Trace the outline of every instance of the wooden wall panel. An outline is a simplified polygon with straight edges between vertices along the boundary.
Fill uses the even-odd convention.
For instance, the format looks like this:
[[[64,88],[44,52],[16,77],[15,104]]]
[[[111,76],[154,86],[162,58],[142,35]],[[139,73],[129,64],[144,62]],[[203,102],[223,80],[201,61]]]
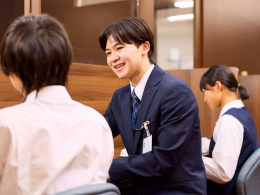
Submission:
[[[103,115],[110,101],[115,90],[128,84],[130,80],[126,79],[121,79],[117,78],[110,68],[106,66],[72,64],[69,73],[67,88],[72,98],[73,99],[95,109]],[[176,76],[185,81],[194,93],[198,103],[200,115],[202,136],[210,138],[212,134],[216,122],[219,116],[220,110],[211,111],[210,109],[204,101],[203,94],[199,88],[199,83],[201,77],[207,69],[205,67],[201,69],[183,70],[172,70],[167,72]],[[8,77],[4,76],[2,72],[0,72],[0,108],[1,108],[17,104],[23,101],[22,97],[12,86]],[[119,136],[114,139],[115,151],[115,158],[119,157],[120,152],[124,147],[121,137]],[[238,75],[238,68],[232,68],[236,75]],[[256,99],[252,99],[254,102]],[[259,98],[259,96],[254,98]]]
[[[24,0],[24,15],[27,15],[31,13],[31,0]]]
[[[190,86],[197,100],[199,108],[200,119],[201,129],[201,133],[202,137],[204,137],[211,138],[217,119],[216,117],[212,118],[212,115],[217,116],[221,113],[219,112],[221,111],[217,110],[212,111],[209,107],[204,101],[204,96],[199,87],[200,83],[200,80],[202,76],[208,69],[194,69],[190,71],[192,72],[191,76],[191,82]]]
[[[30,12],[35,15],[40,14],[41,14],[41,0],[31,0],[32,3],[31,4],[32,11]]]
[[[203,66],[203,62],[202,64],[203,58],[203,11],[202,13],[203,7],[203,1],[201,0],[194,0],[194,32],[193,36],[194,40],[193,39],[194,47],[194,68],[202,68]]]
[[[203,40],[200,42],[203,44],[202,48],[203,56],[203,67],[210,67],[216,64],[223,64],[230,66],[238,67],[240,71],[247,70],[249,74],[260,74],[260,57],[259,53],[260,49],[260,11],[259,13],[260,5],[260,0],[248,0],[244,1],[232,0],[201,0],[203,7],[201,14],[203,18],[202,30]]]
[[[253,118],[256,125],[258,137],[258,141],[260,144],[260,75],[250,75],[248,76],[239,76],[239,82],[242,86],[246,87],[250,94],[250,98],[247,100],[243,101],[244,105],[246,106]]]
[[[75,63],[73,63],[70,69],[69,74],[70,75],[77,75],[92,76],[105,77],[118,78],[116,74],[113,72],[109,66],[95,65],[90,65]]]
[[[4,72],[0,71],[0,109],[3,108],[10,106],[12,106],[21,103],[24,99],[22,95],[14,89],[10,81],[9,77],[7,77],[2,73]]]
[[[95,109],[103,115],[110,101],[115,90],[128,84],[130,82],[127,80],[122,80],[118,78],[108,66],[89,65],[79,64],[72,64],[69,73],[67,87],[69,94],[71,95],[72,99]],[[0,73],[0,108],[3,108],[21,103],[24,99],[13,87],[8,77],[5,76],[1,70]],[[114,139],[115,153],[114,158],[119,158],[120,152],[123,148],[125,148],[120,135]]]
[[[99,36],[101,33],[107,26],[124,18],[130,17],[134,15],[134,7],[132,5],[133,0],[127,0],[93,5],[80,7],[75,7],[73,4],[73,0],[41,0],[41,12],[46,13],[54,17],[62,23],[67,31],[72,45],[74,54],[73,57],[73,62],[77,62],[87,64],[106,64],[106,57],[105,53],[101,48],[99,44]]]
[[[70,75],[69,78],[69,82],[67,86],[67,88],[72,98],[78,101],[88,100],[92,101],[111,100],[112,95],[117,88],[118,90],[118,86],[122,87],[126,83],[130,83],[128,82],[122,82],[126,80],[119,81],[118,78],[97,77],[89,76]]]
[[[18,17],[23,15],[24,13],[24,0],[1,0],[0,3],[0,43],[8,27],[13,21],[15,19]]]
[[[147,22],[153,33],[155,32],[155,23],[154,25],[155,21],[154,8],[154,0],[139,0],[139,8],[137,17],[139,17],[143,19]]]

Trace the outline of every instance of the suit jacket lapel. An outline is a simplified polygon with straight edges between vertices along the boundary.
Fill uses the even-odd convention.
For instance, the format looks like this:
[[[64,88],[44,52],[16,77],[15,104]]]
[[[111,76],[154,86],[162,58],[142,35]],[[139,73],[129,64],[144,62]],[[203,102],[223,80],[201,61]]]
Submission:
[[[136,126],[139,129],[140,129],[142,125],[145,121],[146,116],[153,98],[156,93],[158,89],[156,86],[159,81],[160,83],[163,74],[164,72],[159,66],[155,64],[155,66],[151,74],[150,75],[145,87],[143,94],[141,103],[140,108],[138,114]],[[135,132],[134,143],[134,154],[136,153],[137,145],[138,147],[139,140],[143,131],[139,130],[138,131]]]
[[[121,136],[127,137],[128,143],[128,145],[125,144],[125,148],[126,147],[129,154],[129,155],[133,155],[134,153],[134,144],[133,146],[134,140],[134,133],[132,127],[132,117],[131,104],[131,100],[130,85],[129,87],[129,91],[125,92],[122,97],[121,112],[123,117],[124,127],[125,127],[123,132],[121,132],[121,135],[124,131],[124,135]]]

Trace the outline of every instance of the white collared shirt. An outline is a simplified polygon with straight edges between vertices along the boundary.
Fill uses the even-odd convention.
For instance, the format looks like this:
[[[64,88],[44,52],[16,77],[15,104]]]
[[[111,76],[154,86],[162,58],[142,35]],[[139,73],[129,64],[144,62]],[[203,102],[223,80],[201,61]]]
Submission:
[[[134,88],[130,82],[131,90],[131,95],[134,89],[135,89],[135,92],[140,101],[141,101],[144,90],[148,79],[155,65],[153,64],[148,70],[145,74],[141,79],[135,88]]]
[[[216,183],[220,183],[221,184],[229,182],[233,177],[235,173],[238,160],[240,154],[243,141],[244,133],[244,128],[240,121],[234,117],[230,115],[222,115],[227,111],[232,108],[240,108],[244,107],[244,106],[241,100],[235,100],[225,105],[222,109],[220,114],[213,133],[213,138],[215,142],[215,146],[212,153],[212,158],[203,157],[203,161],[205,166],[207,178],[208,179]],[[202,142],[207,141],[202,139]],[[206,143],[202,143],[203,146]]]
[[[14,106],[6,108],[0,110],[0,194],[7,195],[52,195],[65,190],[89,184],[102,183],[106,182],[108,171],[111,165],[114,153],[113,140],[110,128],[103,116],[93,109],[77,102],[72,100],[64,86],[48,86],[40,90],[35,99],[36,92],[34,91],[29,94],[24,103]]]

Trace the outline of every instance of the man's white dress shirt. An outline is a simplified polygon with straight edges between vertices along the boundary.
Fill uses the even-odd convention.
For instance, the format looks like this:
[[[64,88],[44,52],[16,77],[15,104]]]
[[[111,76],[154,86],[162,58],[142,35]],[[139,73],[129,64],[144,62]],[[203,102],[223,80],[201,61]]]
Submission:
[[[137,85],[136,87],[133,87],[131,83],[130,85],[131,87],[131,95],[134,89],[135,89],[135,92],[140,101],[141,101],[142,97],[146,84],[153,69],[154,67],[154,63],[148,70],[145,74],[141,79]]]
[[[215,142],[215,146],[212,153],[212,158],[207,157],[203,157],[203,161],[205,166],[207,178],[213,182],[221,184],[229,182],[233,177],[235,173],[236,168],[242,145],[243,141],[244,133],[244,129],[242,123],[234,117],[230,115],[226,115],[222,116],[225,112],[232,108],[240,108],[244,107],[244,106],[241,100],[237,100],[229,103],[224,106],[221,111],[220,115],[213,132],[213,138]],[[202,139],[202,145],[209,144],[209,140]]]
[[[36,91],[31,92],[27,97],[25,102],[21,104],[0,110],[0,195],[51,195],[72,188],[89,184],[102,183],[106,182],[108,171],[112,162],[114,150],[112,134],[109,126],[103,116],[93,109],[72,100],[64,86],[48,86],[40,90],[36,98]]]

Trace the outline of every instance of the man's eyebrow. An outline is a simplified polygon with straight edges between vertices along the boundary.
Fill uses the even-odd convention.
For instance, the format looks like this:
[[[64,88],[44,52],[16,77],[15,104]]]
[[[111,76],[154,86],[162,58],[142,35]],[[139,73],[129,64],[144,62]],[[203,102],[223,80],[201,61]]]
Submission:
[[[119,45],[126,45],[123,43],[118,42],[111,47],[114,48]],[[105,48],[105,51],[110,50],[107,48]]]

